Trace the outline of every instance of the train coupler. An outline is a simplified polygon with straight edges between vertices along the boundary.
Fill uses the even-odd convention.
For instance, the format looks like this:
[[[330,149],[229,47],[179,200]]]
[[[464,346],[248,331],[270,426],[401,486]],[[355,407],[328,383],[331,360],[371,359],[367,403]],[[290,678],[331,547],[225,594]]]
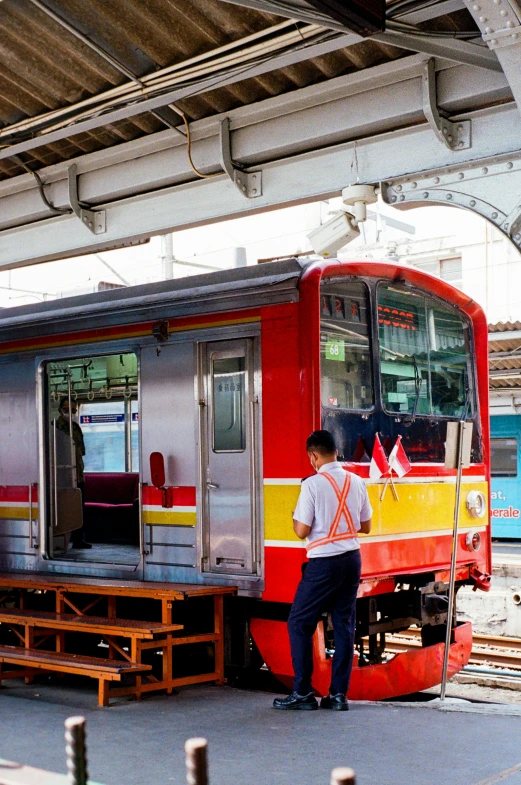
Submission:
[[[491,585],[492,576],[487,573],[483,573],[474,565],[470,570],[469,576],[475,581],[472,591],[475,591],[479,589],[485,592],[490,591]]]

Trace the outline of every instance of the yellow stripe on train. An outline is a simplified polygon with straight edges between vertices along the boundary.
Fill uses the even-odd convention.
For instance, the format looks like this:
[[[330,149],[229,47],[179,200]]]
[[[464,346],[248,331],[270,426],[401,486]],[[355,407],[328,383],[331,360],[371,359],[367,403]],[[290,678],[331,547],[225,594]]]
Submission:
[[[379,501],[384,484],[368,485],[368,491],[373,511],[373,522],[371,535],[362,535],[363,539],[391,534],[423,532],[452,528],[455,498],[455,484],[445,482],[395,483],[399,500],[394,499],[391,487],[387,488],[383,501]],[[286,485],[266,484],[264,490],[265,540],[299,541],[292,529],[292,513],[296,505],[301,485]],[[474,525],[481,526],[488,524],[487,518],[476,519],[471,517],[466,506],[467,493],[472,490],[482,491],[488,499],[488,487],[486,482],[473,480],[462,483],[460,507],[460,525],[466,526]]]
[[[156,509],[144,509],[142,515],[143,523],[157,525],[172,525],[194,527],[196,526],[196,511],[187,511],[171,510],[158,508]]]

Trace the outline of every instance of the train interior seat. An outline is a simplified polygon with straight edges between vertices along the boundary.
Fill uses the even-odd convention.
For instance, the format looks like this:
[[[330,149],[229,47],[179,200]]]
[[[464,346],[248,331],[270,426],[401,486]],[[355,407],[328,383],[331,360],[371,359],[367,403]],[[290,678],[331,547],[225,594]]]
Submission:
[[[96,473],[85,473],[84,500],[84,536],[87,541],[95,543],[116,543],[136,545],[139,543],[139,474],[130,472],[108,473]]]

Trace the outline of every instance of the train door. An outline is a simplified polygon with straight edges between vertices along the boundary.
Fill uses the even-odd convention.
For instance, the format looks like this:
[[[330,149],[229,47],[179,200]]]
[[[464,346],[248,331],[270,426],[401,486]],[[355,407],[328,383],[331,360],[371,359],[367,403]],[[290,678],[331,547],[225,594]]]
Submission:
[[[46,557],[54,563],[50,569],[70,569],[73,561],[76,569],[85,574],[101,574],[123,571],[138,578],[140,567],[139,457],[138,452],[138,362],[135,352],[128,351],[98,356],[83,356],[45,361],[41,368],[43,404],[42,440],[45,454],[42,487],[42,503],[46,511],[45,542]],[[67,567],[56,565],[67,561]]]
[[[203,572],[234,575],[259,576],[261,569],[259,538],[258,492],[259,478],[257,454],[258,412],[258,376],[255,359],[255,343],[253,338],[210,342],[202,345],[200,360],[200,388],[204,397],[200,399],[201,461],[201,477],[203,505],[201,546]]]
[[[196,494],[197,472],[195,433],[194,381],[196,377],[196,365],[193,340],[180,340],[175,342],[144,347],[141,352],[142,483],[142,540],[144,555],[144,576],[147,580],[195,583],[198,579],[196,560]],[[149,457],[154,453],[161,453],[164,463],[164,489],[154,487]]]

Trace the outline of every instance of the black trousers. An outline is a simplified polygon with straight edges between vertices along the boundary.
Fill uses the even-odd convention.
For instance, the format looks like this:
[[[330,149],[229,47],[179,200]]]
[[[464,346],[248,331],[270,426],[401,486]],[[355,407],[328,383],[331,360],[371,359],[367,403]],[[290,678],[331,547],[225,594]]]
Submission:
[[[361,565],[360,550],[356,549],[335,556],[311,558],[303,567],[303,576],[298,586],[288,620],[288,625],[294,673],[294,689],[301,695],[307,695],[312,691],[311,680],[313,668],[312,647],[312,637],[320,617],[325,610],[331,613],[335,640],[335,653],[333,659],[330,695],[347,694],[353,659],[356,612],[356,596],[360,581]]]

